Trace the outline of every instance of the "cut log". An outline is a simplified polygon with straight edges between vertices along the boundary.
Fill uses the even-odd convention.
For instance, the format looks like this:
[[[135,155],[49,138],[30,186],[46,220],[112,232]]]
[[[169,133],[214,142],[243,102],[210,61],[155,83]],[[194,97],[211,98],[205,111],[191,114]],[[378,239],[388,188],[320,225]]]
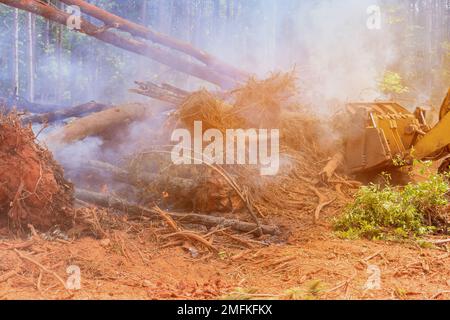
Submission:
[[[87,14],[105,23],[105,25],[112,26],[126,32],[130,33],[131,35],[153,41],[153,42],[178,51],[193,57],[202,62],[218,73],[226,75],[238,81],[244,82],[251,76],[247,73],[223,62],[207,53],[194,47],[189,43],[178,40],[164,34],[155,31],[147,27],[135,23],[101,9],[94,5],[82,0],[59,0],[68,5],[74,5],[80,7],[83,13]]]
[[[87,137],[92,136],[96,136],[111,128],[131,122],[144,119],[151,114],[148,108],[142,104],[134,103],[108,109],[76,120],[50,134],[46,141],[48,143],[52,145],[65,144],[85,139]]]
[[[81,19],[81,27],[78,31],[85,34],[112,45],[157,61],[176,70],[209,82],[217,85],[224,89],[230,89],[239,84],[239,82],[222,74],[220,74],[206,66],[191,62],[187,59],[184,59],[155,45],[133,39],[127,39],[112,32],[108,31],[108,26],[100,28],[85,20]],[[0,0],[0,2],[9,6],[30,12],[47,19],[66,26],[71,15],[54,7],[36,0]]]
[[[73,107],[59,110],[42,114],[39,114],[22,117],[22,123],[50,123],[62,120],[73,117],[78,117],[92,113],[99,112],[107,109],[113,106],[97,103],[93,101],[88,103]]]
[[[171,213],[166,213],[173,219],[183,223],[200,224],[209,227],[214,227],[219,226],[223,228],[229,228],[236,231],[259,235],[261,230],[262,234],[277,235],[281,232],[277,226],[263,225],[259,226],[253,223],[245,222],[238,220],[206,215],[195,214]],[[123,199],[120,199],[109,195],[97,193],[81,189],[77,189],[75,193],[76,198],[82,201],[107,208],[113,208],[122,211],[130,216],[139,216],[160,217],[160,214],[154,209],[147,208],[130,203]]]

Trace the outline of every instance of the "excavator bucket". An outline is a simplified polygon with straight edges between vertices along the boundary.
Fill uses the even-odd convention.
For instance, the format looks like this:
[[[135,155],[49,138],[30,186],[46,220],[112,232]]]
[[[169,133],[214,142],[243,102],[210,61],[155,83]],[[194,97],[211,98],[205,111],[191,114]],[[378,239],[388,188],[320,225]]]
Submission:
[[[360,173],[385,168],[393,165],[396,158],[405,155],[416,141],[418,133],[427,126],[423,116],[417,116],[395,102],[355,102],[347,104],[347,109],[353,118],[351,122],[354,127],[346,142],[346,165],[349,172],[354,173]]]
[[[440,122],[432,129],[428,126],[425,119],[425,111],[419,107],[414,113],[394,102],[374,102],[370,103],[360,102],[348,103],[347,109],[352,117],[351,125],[354,127],[346,140],[346,165],[349,173],[363,173],[407,165],[413,159],[440,159],[450,153],[450,88],[440,110]]]

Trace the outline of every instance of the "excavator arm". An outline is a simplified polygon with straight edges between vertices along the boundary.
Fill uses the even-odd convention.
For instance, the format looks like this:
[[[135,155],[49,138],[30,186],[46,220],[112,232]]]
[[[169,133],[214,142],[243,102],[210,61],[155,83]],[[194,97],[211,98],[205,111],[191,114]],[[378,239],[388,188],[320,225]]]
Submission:
[[[440,111],[440,120],[438,124],[432,129],[421,139],[414,145],[412,155],[416,159],[423,159],[428,157],[445,148],[449,149],[445,154],[448,154],[450,150],[449,146],[450,146],[450,87],[449,89],[446,98],[445,98]]]

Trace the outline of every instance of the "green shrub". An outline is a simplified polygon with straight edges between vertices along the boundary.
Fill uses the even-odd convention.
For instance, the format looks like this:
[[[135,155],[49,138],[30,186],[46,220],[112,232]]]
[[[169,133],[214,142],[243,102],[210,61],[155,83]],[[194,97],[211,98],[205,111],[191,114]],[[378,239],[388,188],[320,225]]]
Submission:
[[[348,239],[366,238],[373,239],[393,239],[417,237],[432,233],[437,229],[433,225],[434,217],[439,214],[448,203],[446,195],[450,189],[447,177],[439,174],[431,174],[425,182],[411,183],[402,188],[389,185],[383,187],[373,184],[361,188],[356,195],[354,202],[347,206],[342,217],[334,220],[334,228],[339,236]]]

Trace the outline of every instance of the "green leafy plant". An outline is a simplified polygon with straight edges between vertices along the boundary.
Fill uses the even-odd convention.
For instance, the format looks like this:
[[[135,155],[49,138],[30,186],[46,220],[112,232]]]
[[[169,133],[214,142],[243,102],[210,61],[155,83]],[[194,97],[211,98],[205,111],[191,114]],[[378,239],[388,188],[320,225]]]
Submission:
[[[409,88],[403,84],[403,80],[400,74],[390,71],[386,71],[383,76],[383,77],[379,83],[379,86],[381,90],[385,93],[391,93],[400,94],[409,92]]]
[[[398,187],[388,184],[382,187],[380,185],[372,184],[363,187],[359,190],[353,203],[347,206],[343,215],[334,221],[334,227],[339,237],[350,239],[364,238],[373,239],[401,239],[413,237],[420,237],[427,234],[433,233],[436,229],[433,225],[434,218],[448,203],[446,195],[449,191],[450,187],[446,176],[439,174],[431,174],[425,182],[411,183],[403,187]]]

